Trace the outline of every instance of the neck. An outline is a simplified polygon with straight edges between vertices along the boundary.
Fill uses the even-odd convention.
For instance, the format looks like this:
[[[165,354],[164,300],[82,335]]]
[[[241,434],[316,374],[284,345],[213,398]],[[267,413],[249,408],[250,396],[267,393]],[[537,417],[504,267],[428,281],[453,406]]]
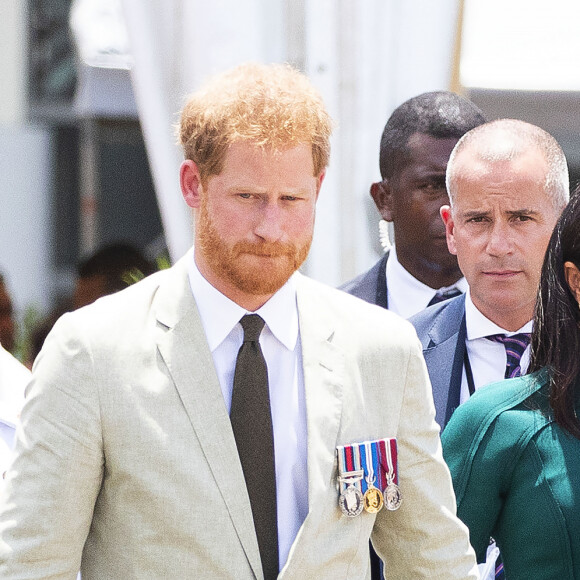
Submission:
[[[251,294],[241,290],[231,282],[218,276],[201,260],[196,257],[195,261],[198,269],[202,276],[216,289],[225,296],[249,312],[254,312],[263,306],[275,293],[261,294]]]
[[[526,324],[532,320],[533,316],[533,312],[528,309],[522,309],[518,311],[503,311],[499,312],[493,309],[483,309],[474,303],[477,309],[488,319],[503,329],[509,332],[514,332],[522,328]]]
[[[397,250],[397,258],[400,264],[415,278],[427,286],[433,289],[437,289],[455,284],[463,275],[457,264],[443,265],[416,258],[414,259],[408,259],[405,255],[401,256]]]

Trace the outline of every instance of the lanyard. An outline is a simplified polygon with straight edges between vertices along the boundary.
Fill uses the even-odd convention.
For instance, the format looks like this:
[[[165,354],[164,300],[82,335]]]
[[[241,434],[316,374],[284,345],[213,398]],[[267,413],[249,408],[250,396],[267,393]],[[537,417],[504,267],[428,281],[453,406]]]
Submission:
[[[467,349],[467,345],[465,346],[464,365],[465,371],[468,388],[470,397],[474,393],[475,389],[473,374],[469,358]]]

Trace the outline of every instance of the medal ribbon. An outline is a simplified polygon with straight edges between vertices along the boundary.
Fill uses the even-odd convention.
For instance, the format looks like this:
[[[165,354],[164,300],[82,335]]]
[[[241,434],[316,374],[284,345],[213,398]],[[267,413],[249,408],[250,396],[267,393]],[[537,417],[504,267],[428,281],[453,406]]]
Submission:
[[[361,482],[360,475],[357,477],[356,471],[360,470],[361,460],[360,453],[357,446],[350,445],[346,446],[337,446],[337,453],[339,472],[339,481],[341,485],[341,491],[344,491],[349,485],[353,485],[360,490],[361,486]],[[349,480],[349,474],[352,474],[353,478],[350,482]]]
[[[398,483],[397,454],[397,443],[395,437],[381,440],[369,441],[354,445],[338,446],[337,453],[339,466],[339,479],[342,491],[349,485],[354,485],[364,494],[371,485],[382,490],[386,489],[389,482]],[[349,473],[363,471],[364,475],[362,479],[355,478],[351,483],[340,478],[348,479]]]
[[[391,438],[387,439],[379,440],[380,452],[380,461],[382,469],[381,478],[381,484],[384,490],[389,482],[390,481],[398,485],[397,453],[397,443],[395,438]]]
[[[366,487],[365,491],[370,487],[377,487],[376,483],[377,483],[375,474],[380,471],[378,462],[377,449],[377,442],[366,441],[364,444],[364,448],[366,461],[366,466],[365,473],[366,471],[365,481]]]

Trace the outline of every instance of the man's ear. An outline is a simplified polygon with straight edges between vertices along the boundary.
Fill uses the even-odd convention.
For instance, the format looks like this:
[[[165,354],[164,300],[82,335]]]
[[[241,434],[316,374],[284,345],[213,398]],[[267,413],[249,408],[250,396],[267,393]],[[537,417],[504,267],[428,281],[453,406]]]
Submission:
[[[188,206],[192,208],[200,208],[201,200],[202,189],[200,173],[197,164],[191,160],[186,160],[181,164],[180,171],[180,184],[183,197]]]
[[[454,228],[455,229],[452,211],[450,205],[443,205],[440,209],[440,215],[445,225],[446,233],[446,237],[448,249],[451,254],[457,255],[455,240],[454,233],[455,235]]]
[[[326,171],[322,171],[318,177],[317,176],[316,195],[316,201],[318,198],[318,196],[320,192],[321,187],[325,177]]]
[[[390,187],[386,179],[379,182],[373,183],[370,188],[370,193],[380,214],[383,219],[389,222],[393,222],[392,199]]]

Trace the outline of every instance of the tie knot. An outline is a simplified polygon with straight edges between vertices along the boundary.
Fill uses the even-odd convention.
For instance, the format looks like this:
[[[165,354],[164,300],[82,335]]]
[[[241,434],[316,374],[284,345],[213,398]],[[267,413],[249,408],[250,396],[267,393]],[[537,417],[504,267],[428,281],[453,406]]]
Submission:
[[[458,296],[463,293],[456,287],[452,287],[444,290],[438,290],[428,304],[430,306]]]
[[[530,333],[519,333],[511,336],[507,336],[503,334],[497,334],[485,337],[489,340],[503,344],[506,352],[507,360],[507,364],[505,374],[505,378],[512,378],[520,375],[521,372],[520,361],[523,354],[530,342]]]
[[[530,333],[519,333],[514,335],[510,336],[503,334],[496,334],[487,336],[486,338],[491,341],[503,343],[506,348],[510,347],[519,352],[523,353],[525,349],[526,349],[530,342]]]
[[[265,324],[265,322],[259,315],[255,314],[249,315],[244,315],[240,321],[240,323],[244,331],[244,335],[243,342],[258,342],[261,333]]]

